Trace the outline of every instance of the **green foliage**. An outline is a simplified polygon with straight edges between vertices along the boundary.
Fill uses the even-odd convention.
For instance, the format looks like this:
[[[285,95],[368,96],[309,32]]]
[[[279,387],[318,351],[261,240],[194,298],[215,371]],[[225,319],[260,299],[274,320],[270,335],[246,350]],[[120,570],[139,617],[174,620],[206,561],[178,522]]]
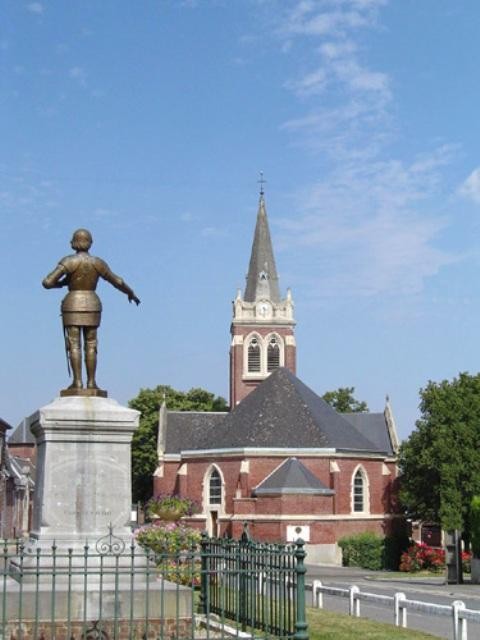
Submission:
[[[410,543],[409,537],[405,531],[400,531],[384,538],[383,563],[383,568],[389,570],[396,571],[399,567],[402,554],[408,547]]]
[[[451,381],[445,380],[439,383],[430,381],[420,392],[420,401],[421,418],[417,421],[415,430],[401,446],[399,461],[401,472],[400,498],[409,515],[414,518],[438,522],[447,530],[461,529],[468,539],[470,528],[470,508],[472,497],[480,492],[480,374],[472,375],[462,373]]]
[[[343,554],[343,566],[356,566],[373,570],[379,570],[383,568],[384,546],[384,539],[370,532],[366,532],[341,538],[338,543],[342,550]]]
[[[190,411],[228,411],[228,405],[224,399],[200,388],[194,388],[187,392],[178,391],[169,386],[160,385],[152,389],[141,389],[138,395],[129,402],[130,407],[141,412],[140,425],[134,435],[132,443],[132,486],[133,500],[144,502],[152,495],[152,476],[157,464],[157,444],[159,409],[164,399],[169,410]]]
[[[480,558],[480,495],[475,495],[472,499],[470,509],[471,542],[472,551],[474,558]]]
[[[148,552],[153,553],[158,570],[164,579],[183,585],[196,586],[200,585],[200,564],[193,555],[198,549],[201,538],[201,532],[197,529],[191,528],[179,523],[171,522],[147,525],[135,531],[136,542]]]
[[[353,395],[355,389],[352,387],[341,388],[334,391],[329,391],[322,395],[322,399],[332,406],[337,412],[344,413],[368,412],[369,410],[367,405],[365,402],[356,400]]]

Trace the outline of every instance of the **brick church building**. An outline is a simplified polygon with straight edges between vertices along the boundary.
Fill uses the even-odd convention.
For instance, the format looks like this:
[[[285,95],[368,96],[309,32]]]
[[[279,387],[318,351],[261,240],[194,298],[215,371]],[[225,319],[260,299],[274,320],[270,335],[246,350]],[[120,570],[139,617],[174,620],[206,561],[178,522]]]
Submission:
[[[398,439],[392,410],[388,398],[384,412],[339,414],[296,376],[296,354],[294,306],[290,290],[282,299],[269,229],[264,196],[261,192],[245,292],[239,291],[233,303],[230,358],[230,413],[170,412],[165,404],[160,408],[158,438],[158,465],[154,475],[154,494],[175,493],[195,499],[202,510],[190,518],[189,524],[208,530],[210,534],[239,536],[246,521],[253,538],[265,541],[292,541],[301,536],[306,541],[310,561],[339,563],[341,559],[337,542],[344,535],[368,531],[383,535],[391,532],[396,520],[395,503]]]

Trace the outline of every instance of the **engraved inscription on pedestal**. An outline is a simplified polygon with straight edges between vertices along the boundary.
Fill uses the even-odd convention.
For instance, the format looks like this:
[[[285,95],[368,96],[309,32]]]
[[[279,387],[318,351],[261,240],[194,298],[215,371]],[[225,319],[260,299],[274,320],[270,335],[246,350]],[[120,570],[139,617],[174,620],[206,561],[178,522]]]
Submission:
[[[83,544],[87,539],[92,541],[103,535],[111,524],[116,534],[128,538],[131,534],[129,526],[131,505],[131,440],[138,423],[138,412],[120,406],[115,400],[100,398],[61,397],[32,416],[32,430],[37,440],[38,453],[37,464],[37,488],[35,496],[33,524],[31,536],[38,541],[49,545],[54,540],[62,546]]]

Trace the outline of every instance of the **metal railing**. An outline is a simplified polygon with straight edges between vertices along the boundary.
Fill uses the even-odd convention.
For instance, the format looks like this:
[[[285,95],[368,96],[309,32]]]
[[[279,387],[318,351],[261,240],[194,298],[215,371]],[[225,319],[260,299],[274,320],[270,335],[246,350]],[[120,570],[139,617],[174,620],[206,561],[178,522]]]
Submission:
[[[0,542],[0,640],[83,640],[184,639],[240,637],[259,638],[281,637],[294,640],[308,640],[305,621],[304,552],[302,543],[288,547],[280,545],[258,545],[250,541],[213,540],[203,535],[200,547],[176,553],[148,553],[133,542],[116,537],[111,530],[96,543],[67,549],[54,545],[46,549],[30,542],[4,541]]]
[[[341,588],[324,585],[320,580],[314,580],[311,585],[306,586],[307,590],[312,590],[312,596],[313,606],[317,608],[323,608],[323,595],[340,596],[349,600],[349,615],[357,617],[361,616],[360,602],[383,605],[392,608],[393,622],[395,626],[407,628],[407,611],[414,611],[437,616],[442,616],[450,618],[452,623],[454,640],[468,640],[468,632],[467,621],[480,623],[480,611],[466,608],[465,603],[459,600],[453,601],[451,605],[443,605],[408,599],[403,592],[398,592],[391,596],[366,592],[362,592],[358,586],[352,585],[348,588]]]
[[[249,629],[257,629],[270,635],[298,640],[307,640],[308,636],[305,614],[305,553],[302,541],[289,545],[264,544],[251,541],[245,531],[240,540],[224,539],[210,539],[204,536],[201,543],[202,578],[200,611],[210,611],[232,621],[245,632]]]

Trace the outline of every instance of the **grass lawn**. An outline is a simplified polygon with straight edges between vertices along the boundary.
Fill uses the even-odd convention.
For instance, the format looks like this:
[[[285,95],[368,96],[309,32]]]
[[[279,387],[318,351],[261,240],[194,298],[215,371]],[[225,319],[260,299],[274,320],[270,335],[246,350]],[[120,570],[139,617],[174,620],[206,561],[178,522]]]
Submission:
[[[371,621],[364,618],[355,618],[350,616],[317,609],[307,608],[308,632],[311,640],[391,640],[423,640],[439,638],[426,633],[395,627],[391,625]]]

